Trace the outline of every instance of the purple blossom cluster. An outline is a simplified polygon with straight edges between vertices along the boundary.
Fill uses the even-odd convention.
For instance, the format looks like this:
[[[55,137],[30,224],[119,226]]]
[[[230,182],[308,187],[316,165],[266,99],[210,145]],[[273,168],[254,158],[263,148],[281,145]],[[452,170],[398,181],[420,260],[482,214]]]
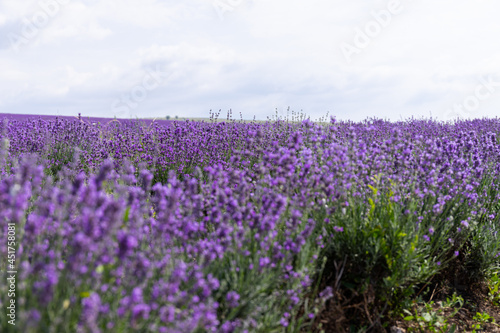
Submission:
[[[500,131],[499,120],[477,120],[448,124],[419,120],[396,123],[382,121],[313,123],[307,120],[300,122],[235,123],[174,122],[144,126],[131,122],[113,122],[96,126],[77,120],[58,119],[45,121],[41,119],[5,120],[0,125],[0,183],[0,237],[5,240],[8,222],[17,224],[18,291],[19,321],[26,331],[78,331],[227,332],[286,330],[302,320],[314,321],[315,309],[307,309],[305,298],[330,299],[340,286],[338,281],[316,295],[312,292],[322,276],[320,262],[326,257],[330,270],[340,259],[367,266],[363,274],[377,271],[390,291],[424,281],[455,260],[469,260],[462,247],[468,240],[470,260],[478,260],[473,251],[482,253],[482,270],[496,263],[500,242],[496,237],[499,193],[500,149],[496,136]],[[0,257],[7,258],[7,247],[1,246]],[[346,270],[343,279],[350,279],[355,272]],[[1,297],[0,307],[5,306],[6,298]],[[2,261],[0,271],[7,270]],[[0,295],[6,294],[1,284]]]

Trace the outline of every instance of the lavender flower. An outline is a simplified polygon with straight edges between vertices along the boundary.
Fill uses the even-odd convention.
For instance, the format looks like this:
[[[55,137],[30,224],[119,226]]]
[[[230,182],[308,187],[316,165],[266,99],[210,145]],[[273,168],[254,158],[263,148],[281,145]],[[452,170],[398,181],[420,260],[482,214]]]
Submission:
[[[334,226],[333,228],[335,232],[343,232],[344,229],[342,228],[344,227]]]
[[[233,291],[231,291],[227,293],[226,298],[229,307],[234,308],[238,306],[239,304],[240,295],[237,293]]]

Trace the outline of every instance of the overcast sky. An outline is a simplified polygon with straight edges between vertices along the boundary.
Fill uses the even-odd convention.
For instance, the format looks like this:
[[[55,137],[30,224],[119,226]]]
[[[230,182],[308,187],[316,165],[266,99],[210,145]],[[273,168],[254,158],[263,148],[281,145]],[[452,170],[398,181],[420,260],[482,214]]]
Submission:
[[[498,41],[500,2],[493,0],[459,0],[342,1],[336,0],[86,0],[0,0],[0,113],[53,114],[127,118],[132,117],[209,117],[209,111],[222,109],[221,117],[226,117],[227,110],[232,109],[234,118],[265,119],[277,110],[280,116],[286,116],[286,110],[301,111],[315,119],[327,115],[357,121],[372,117],[396,120],[412,117],[444,120],[500,116],[500,45]]]

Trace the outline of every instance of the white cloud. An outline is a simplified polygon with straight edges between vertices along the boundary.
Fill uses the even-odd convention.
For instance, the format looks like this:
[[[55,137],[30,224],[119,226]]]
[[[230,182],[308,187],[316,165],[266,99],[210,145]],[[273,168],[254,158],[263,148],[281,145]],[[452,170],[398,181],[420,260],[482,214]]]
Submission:
[[[0,43],[0,66],[4,68],[0,82],[0,112],[41,113],[59,112],[71,115],[80,112],[85,115],[113,116],[112,104],[123,95],[147,91],[146,97],[131,108],[123,115],[152,117],[176,114],[180,116],[207,116],[209,109],[226,111],[231,107],[235,116],[241,111],[246,118],[258,117],[263,120],[277,109],[283,113],[288,106],[297,111],[301,109],[315,118],[329,112],[340,118],[358,120],[373,116],[394,119],[432,114],[444,120],[448,118],[448,109],[473,94],[482,77],[500,74],[498,63],[500,47],[496,41],[500,25],[496,17],[500,4],[492,0],[484,0],[473,2],[400,0],[399,13],[391,15],[388,24],[377,23],[395,0],[366,2],[361,0],[345,1],[312,0],[306,3],[296,0],[246,0],[231,3],[226,0],[147,1],[123,0],[71,0],[54,10],[48,22],[16,50],[5,37]],[[45,8],[37,1],[4,0],[0,5],[0,34],[23,36],[24,24]],[[500,87],[495,86],[495,91],[464,117],[490,115],[500,108]],[[156,68],[165,73],[159,83],[148,91],[148,73]],[[357,48],[348,62],[340,47],[344,42]],[[221,19],[214,7],[215,2],[229,4]],[[355,44],[360,30],[368,45]],[[60,0],[43,0],[48,4]]]

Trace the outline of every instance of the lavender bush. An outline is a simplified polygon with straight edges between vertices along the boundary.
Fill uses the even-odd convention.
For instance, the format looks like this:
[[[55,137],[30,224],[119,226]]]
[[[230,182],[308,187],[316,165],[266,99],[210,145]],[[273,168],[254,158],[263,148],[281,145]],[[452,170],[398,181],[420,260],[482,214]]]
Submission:
[[[392,123],[374,119],[359,123],[334,121],[326,123],[276,121],[264,123],[222,122],[171,122],[165,125],[111,122],[93,125],[79,120],[4,119],[0,126],[0,239],[7,239],[8,223],[15,223],[17,251],[16,326],[10,325],[4,311],[0,316],[1,331],[40,332],[257,332],[295,332],[315,330],[323,311],[349,298],[353,303],[364,297],[371,313],[369,329],[377,329],[427,282],[457,269],[471,281],[479,279],[498,265],[500,246],[498,236],[499,121],[488,119],[448,123],[420,120]],[[0,283],[0,307],[7,307],[7,286]],[[7,259],[7,246],[0,246],[0,256]],[[0,269],[5,276],[7,262],[2,258]],[[358,315],[353,309],[344,313]]]

